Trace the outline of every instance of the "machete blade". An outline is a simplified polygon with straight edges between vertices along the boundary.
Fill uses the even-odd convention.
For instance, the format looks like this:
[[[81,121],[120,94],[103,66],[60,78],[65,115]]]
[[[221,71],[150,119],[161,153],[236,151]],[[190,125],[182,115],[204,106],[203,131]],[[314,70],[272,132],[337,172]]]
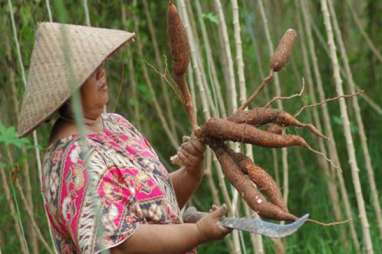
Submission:
[[[251,232],[251,233],[258,234],[274,238],[280,238],[285,237],[292,234],[298,230],[307,220],[309,218],[309,214],[305,214],[305,215],[301,217],[292,223],[286,224],[278,224],[264,221],[259,218],[248,217],[242,218],[223,218],[220,222],[223,226],[228,228]]]

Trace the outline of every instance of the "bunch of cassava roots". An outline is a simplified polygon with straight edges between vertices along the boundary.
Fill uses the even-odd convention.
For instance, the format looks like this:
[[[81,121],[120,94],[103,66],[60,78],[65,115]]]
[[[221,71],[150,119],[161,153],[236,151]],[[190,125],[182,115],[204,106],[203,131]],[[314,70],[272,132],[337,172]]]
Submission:
[[[169,0],[168,11],[168,30],[173,70],[173,77],[193,128],[193,135],[209,146],[214,152],[221,166],[225,176],[238,191],[251,209],[263,218],[292,221],[298,218],[289,212],[278,186],[270,174],[242,153],[236,152],[227,146],[226,141],[232,141],[270,148],[280,148],[293,146],[310,147],[306,141],[301,136],[284,134],[283,129],[289,126],[305,128],[321,138],[326,138],[313,125],[302,123],[290,114],[286,112],[268,107],[256,107],[250,110],[245,110],[250,103],[272,78],[273,73],[280,71],[287,62],[292,50],[293,44],[297,35],[293,29],[289,29],[283,36],[271,59],[271,68],[269,76],[265,78],[260,86],[248,100],[232,114],[224,119],[218,118],[211,118],[199,127],[197,123],[195,111],[185,77],[190,58],[190,49],[185,29],[175,5]],[[172,159],[173,163],[178,162],[176,157]],[[264,129],[258,128],[264,125],[269,126]]]

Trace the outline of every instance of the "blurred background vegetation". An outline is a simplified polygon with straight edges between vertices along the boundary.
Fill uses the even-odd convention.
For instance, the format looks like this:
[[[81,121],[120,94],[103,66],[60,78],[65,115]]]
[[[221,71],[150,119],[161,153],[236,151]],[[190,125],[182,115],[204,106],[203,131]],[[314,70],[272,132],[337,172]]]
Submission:
[[[53,21],[129,30],[137,33],[138,39],[111,58],[108,64],[108,79],[111,95],[108,111],[122,114],[133,123],[148,137],[169,170],[175,169],[168,160],[184,136],[190,134],[190,126],[184,110],[171,87],[161,76],[171,74],[166,24],[167,1],[141,0],[135,1],[117,0],[62,1],[54,0],[49,3]],[[15,26],[24,68],[28,69],[37,23],[49,20],[47,0],[2,0],[0,4],[0,108],[0,169],[1,173],[0,194],[0,253],[50,253],[43,240],[52,248],[40,193],[34,140],[30,136],[25,139],[17,139],[15,135],[16,122],[24,87],[10,15],[14,16]],[[284,110],[292,113],[316,100],[320,101],[317,90],[317,77],[314,73],[314,63],[311,52],[315,52],[326,98],[337,96],[321,6],[327,0],[243,0],[238,2],[247,95],[252,92],[269,71],[270,52],[267,29],[274,47],[287,28],[293,28],[300,34],[289,63],[278,75],[281,88],[281,95],[286,96],[297,93],[305,82],[305,90],[302,96],[283,101]],[[379,31],[382,25],[382,2],[377,0],[356,1],[352,0],[329,0],[333,4],[342,35],[354,81],[364,93],[357,97],[363,121],[377,192],[381,193],[382,174],[380,169],[382,165],[380,138],[382,131],[381,89],[382,75],[382,37]],[[365,253],[364,234],[359,214],[343,126],[338,100],[327,104],[349,203],[356,237],[352,236],[349,224],[330,227],[308,224],[295,234],[282,241],[275,241],[267,238],[253,239],[247,234],[240,235],[239,251],[234,251],[235,239],[211,243],[199,248],[201,253]],[[289,171],[287,175],[280,150],[265,149],[253,146],[253,153],[256,163],[267,169],[276,179],[285,192],[284,177],[288,179],[288,206],[290,211],[298,216],[309,212],[312,218],[324,221],[347,219],[344,199],[334,168],[327,171],[321,157],[301,148],[288,148],[287,163]],[[232,98],[232,93],[227,92],[229,67],[222,30],[227,29],[232,63],[238,92],[239,82],[233,16],[232,0],[183,0],[175,2],[180,6],[185,5],[193,34],[193,40],[199,52],[199,63],[203,63],[204,88],[208,95],[209,108],[214,116],[224,116],[224,110],[230,112],[233,99],[240,105],[239,98]],[[382,253],[381,234],[379,230],[364,155],[359,136],[360,132],[352,99],[346,99],[363,194],[374,253]],[[211,185],[218,190],[218,202],[224,202],[221,182],[213,160],[206,159],[206,168],[212,169],[191,201],[201,210],[207,211],[216,200],[211,193]],[[188,78],[196,100],[199,122],[205,121],[205,113],[198,87],[203,86],[195,74],[197,69],[190,67]],[[50,125],[45,123],[37,132],[39,150],[42,155],[47,145]],[[312,122],[312,112],[317,112],[320,122],[324,121],[321,106],[304,110],[299,116],[300,121]],[[277,92],[273,84],[252,104],[257,107],[266,104]],[[345,69],[345,63],[338,52],[345,94],[349,94],[349,76]],[[305,131],[292,129],[287,132],[302,134],[314,147],[319,148],[319,141]],[[245,206],[239,202],[236,207],[238,211],[235,216],[245,216]],[[220,2],[225,19],[225,27],[219,16],[217,2]],[[314,48],[309,45],[307,30],[311,31]],[[216,89],[221,90],[223,102],[220,106]],[[158,117],[158,104],[163,118]],[[330,193],[330,181],[335,191]],[[14,13],[8,8],[11,1]],[[357,240],[361,247],[357,251]],[[304,49],[307,57],[304,62]],[[337,203],[333,198],[337,194]],[[206,41],[208,36],[209,48]]]

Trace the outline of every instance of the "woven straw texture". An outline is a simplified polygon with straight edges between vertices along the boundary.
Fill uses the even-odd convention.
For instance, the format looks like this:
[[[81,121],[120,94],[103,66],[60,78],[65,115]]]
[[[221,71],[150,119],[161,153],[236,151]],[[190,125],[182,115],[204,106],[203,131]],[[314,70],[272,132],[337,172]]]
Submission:
[[[31,59],[26,90],[24,96],[19,117],[17,131],[19,136],[23,136],[34,130],[37,126],[51,115],[71,96],[72,92],[79,88],[104,60],[128,41],[135,36],[135,34],[119,30],[99,28],[83,26],[45,22],[39,24],[36,34],[36,38]]]

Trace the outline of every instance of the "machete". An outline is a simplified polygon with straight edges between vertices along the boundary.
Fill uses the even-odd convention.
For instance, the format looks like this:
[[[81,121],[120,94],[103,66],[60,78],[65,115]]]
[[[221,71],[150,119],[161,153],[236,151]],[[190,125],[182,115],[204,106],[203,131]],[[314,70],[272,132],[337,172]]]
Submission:
[[[305,214],[305,215],[299,218],[295,221],[289,224],[278,224],[265,221],[259,218],[252,217],[236,218],[224,218],[220,220],[221,225],[228,228],[251,232],[251,233],[258,234],[274,238],[280,238],[285,237],[294,233],[308,220],[309,214]],[[183,213],[183,221],[187,223],[194,223],[206,215],[207,213],[197,211],[196,207],[190,207]]]

